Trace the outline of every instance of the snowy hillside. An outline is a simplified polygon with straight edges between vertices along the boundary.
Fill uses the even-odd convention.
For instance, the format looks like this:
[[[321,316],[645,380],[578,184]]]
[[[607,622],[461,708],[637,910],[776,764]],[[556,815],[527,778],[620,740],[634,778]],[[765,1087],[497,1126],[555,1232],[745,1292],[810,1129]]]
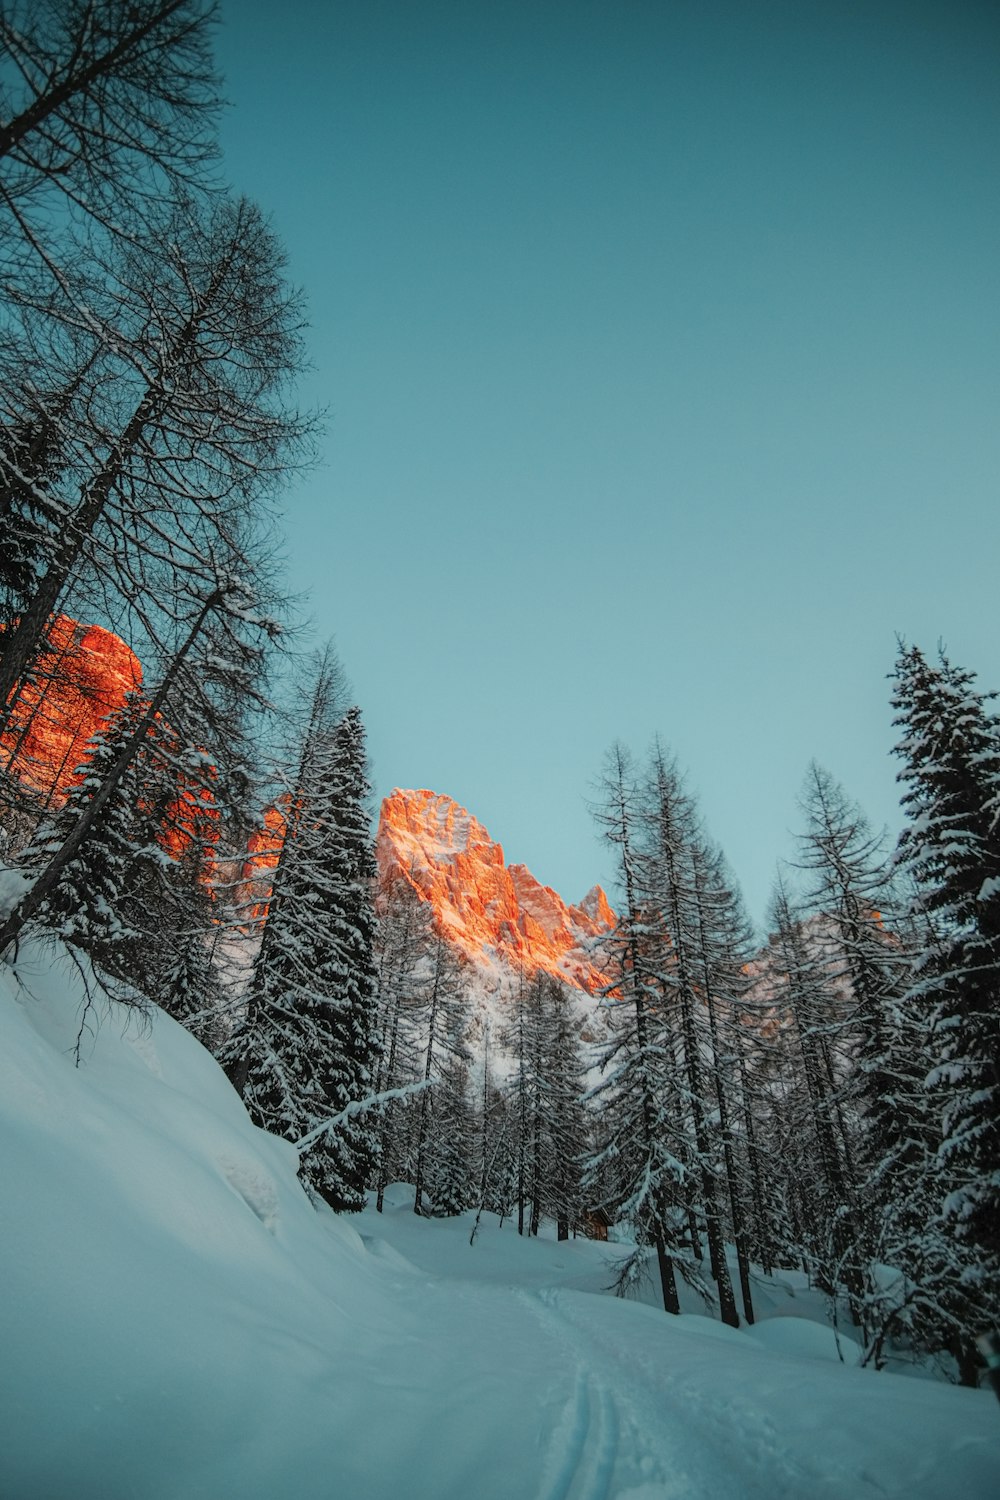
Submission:
[[[254,1129],[218,1066],[185,1031],[158,1012],[149,1024],[114,1008],[85,1008],[80,978],[68,959],[34,948],[0,974],[0,1057],[4,1203],[0,1495],[5,1500],[347,1500],[465,1500],[854,1500],[863,1495],[976,1500],[1000,1493],[1000,1412],[992,1394],[857,1369],[839,1361],[830,1330],[785,1314],[813,1307],[793,1278],[760,1290],[766,1320],[753,1330],[730,1330],[691,1311],[679,1319],[604,1295],[613,1248],[586,1241],[527,1241],[488,1218],[470,1246],[472,1214],[441,1222],[414,1218],[405,1188],[390,1189],[386,1212],[341,1219],[312,1207],[297,1183],[293,1148]]]

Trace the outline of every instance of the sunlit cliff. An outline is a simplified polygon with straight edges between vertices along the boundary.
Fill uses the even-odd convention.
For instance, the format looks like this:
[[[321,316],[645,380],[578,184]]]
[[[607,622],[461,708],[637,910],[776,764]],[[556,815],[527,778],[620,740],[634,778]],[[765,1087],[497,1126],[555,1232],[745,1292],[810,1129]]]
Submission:
[[[61,801],[73,781],[75,770],[84,759],[89,740],[123,702],[128,692],[142,689],[142,666],[130,648],[116,635],[96,625],[85,625],[59,614],[48,631],[48,645],[19,696],[9,729],[0,740],[0,763],[46,800]]]
[[[505,865],[503,851],[477,819],[447,796],[427,790],[396,790],[383,801],[376,843],[381,888],[402,877],[432,907],[438,927],[455,946],[476,963],[492,958],[531,974],[541,969],[592,992],[607,982],[600,966],[599,939],[613,928],[615,917],[601,888],[595,885],[579,905],[567,905],[557,892],[539,883],[524,865]]]

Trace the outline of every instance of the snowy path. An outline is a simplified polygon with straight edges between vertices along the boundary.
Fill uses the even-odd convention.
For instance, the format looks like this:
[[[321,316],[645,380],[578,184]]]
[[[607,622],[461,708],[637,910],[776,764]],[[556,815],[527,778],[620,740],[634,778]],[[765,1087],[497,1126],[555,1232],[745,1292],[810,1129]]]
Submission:
[[[497,1351],[491,1380],[473,1417],[484,1450],[498,1445],[497,1431],[511,1429],[519,1434],[518,1457],[495,1490],[489,1479],[480,1494],[500,1500],[684,1500],[933,1500],[992,1500],[1000,1491],[1000,1415],[986,1392],[977,1397],[944,1385],[885,1375],[765,1349],[751,1335],[693,1315],[673,1320],[656,1308],[594,1294],[609,1281],[604,1251],[591,1244],[520,1240],[512,1228],[484,1233],[470,1248],[466,1222],[415,1220],[402,1199],[394,1213],[366,1216],[366,1227],[383,1233],[395,1259],[410,1258],[435,1277],[424,1284],[430,1321],[460,1366],[484,1348]],[[799,1334],[803,1324],[780,1320],[786,1330]],[[501,1350],[516,1350],[505,1368]]]
[[[559,1350],[559,1364],[572,1388],[561,1404],[562,1408],[543,1454],[537,1500],[609,1500],[619,1452],[620,1417],[611,1391],[597,1378],[569,1335],[569,1328],[551,1312],[544,1293],[515,1292],[516,1299],[539,1324],[540,1341]]]
[[[563,1348],[575,1368],[575,1390],[567,1405],[564,1429],[554,1435],[549,1455],[559,1471],[554,1487],[539,1491],[539,1500],[657,1500],[718,1500],[730,1494],[749,1500],[776,1500],[786,1492],[775,1488],[777,1447],[774,1433],[757,1418],[751,1441],[741,1448],[730,1430],[724,1443],[715,1429],[715,1415],[693,1410],[689,1397],[665,1406],[660,1381],[651,1378],[627,1346],[614,1339],[610,1349],[574,1314],[578,1295],[545,1290],[521,1296],[538,1319],[542,1336]],[[692,1442],[696,1417],[704,1441]],[[806,1493],[798,1486],[789,1495]]]

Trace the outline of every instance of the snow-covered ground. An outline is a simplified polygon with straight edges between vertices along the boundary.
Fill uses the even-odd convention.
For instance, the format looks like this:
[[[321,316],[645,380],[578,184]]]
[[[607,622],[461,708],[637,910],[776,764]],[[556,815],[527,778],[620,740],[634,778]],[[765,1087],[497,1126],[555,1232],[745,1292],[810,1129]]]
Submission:
[[[848,1500],[866,1496],[977,1500],[1000,1494],[1000,1410],[992,1394],[860,1369],[839,1360],[832,1332],[808,1317],[820,1307],[794,1277],[757,1289],[764,1320],[752,1330],[730,1330],[692,1311],[674,1320],[652,1306],[607,1297],[609,1247],[582,1241],[520,1240],[511,1224],[485,1218],[471,1246],[472,1215],[449,1221],[416,1220],[405,1188],[390,1190],[386,1211],[344,1220],[312,1208],[297,1184],[293,1149],[254,1129],[217,1065],[187,1033],[161,1014],[145,1025],[121,1011],[85,1010],[80,979],[66,958],[38,949],[21,952],[21,988],[5,966],[0,973],[0,1081],[3,1311],[0,1315],[0,1497],[4,1500],[486,1500]]]

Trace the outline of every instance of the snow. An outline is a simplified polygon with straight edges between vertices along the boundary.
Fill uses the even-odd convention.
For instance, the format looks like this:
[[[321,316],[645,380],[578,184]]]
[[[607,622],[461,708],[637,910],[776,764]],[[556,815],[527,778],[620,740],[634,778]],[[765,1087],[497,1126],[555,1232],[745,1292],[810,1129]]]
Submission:
[[[188,1034],[158,1011],[148,1021],[97,1000],[88,1009],[77,970],[58,952],[24,946],[14,973],[0,966],[0,1116],[3,1132],[0,1349],[0,1495],[15,1500],[276,1500],[397,1500],[797,1500],[897,1496],[915,1500],[991,1497],[1000,1487],[1000,1414],[992,1394],[878,1373],[839,1361],[832,1332],[815,1321],[820,1304],[793,1272],[755,1287],[765,1320],[750,1330],[723,1328],[691,1300],[673,1320],[647,1301],[621,1302],[606,1294],[618,1245],[519,1239],[513,1226],[484,1215],[471,1246],[474,1214],[439,1222],[414,1217],[410,1189],[391,1187],[384,1212],[340,1218],[311,1206],[295,1179],[295,1149],[254,1129],[218,1066]]]

